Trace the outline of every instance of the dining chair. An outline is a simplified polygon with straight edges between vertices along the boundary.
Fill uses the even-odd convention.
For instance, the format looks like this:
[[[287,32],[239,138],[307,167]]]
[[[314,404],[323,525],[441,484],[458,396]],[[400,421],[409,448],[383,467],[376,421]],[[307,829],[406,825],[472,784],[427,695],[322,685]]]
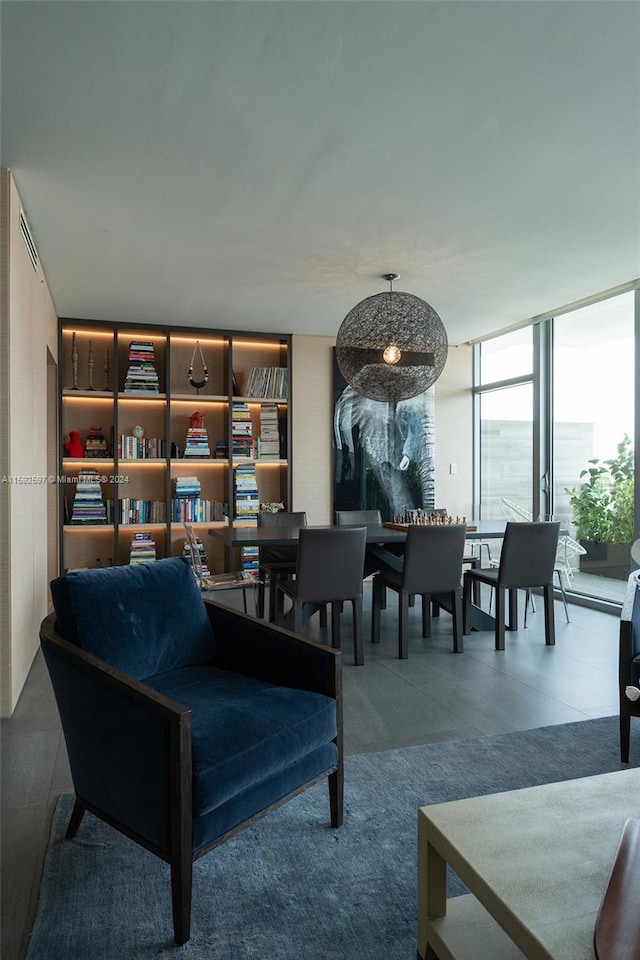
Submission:
[[[347,525],[372,525],[376,526],[382,524],[382,516],[380,510],[374,509],[366,509],[362,510],[335,510],[335,523],[340,526]],[[365,554],[364,573],[365,579],[373,575],[380,569],[381,563],[373,550],[366,550]],[[386,603],[383,599],[383,608],[386,608]],[[390,553],[395,551],[387,547]]]
[[[464,599],[463,603],[464,619],[463,631],[466,636],[470,633],[470,619],[472,592],[475,583],[484,583],[495,589],[495,650],[504,650],[506,622],[505,591],[509,590],[509,630],[517,630],[517,590],[541,587],[543,591],[545,623],[545,641],[547,645],[555,644],[555,626],[553,598],[553,578],[560,526],[559,522],[509,522],[506,525],[500,559],[499,567],[467,570],[464,574]]]
[[[422,599],[422,636],[431,637],[431,603],[434,598],[439,606],[450,610],[453,620],[453,652],[462,652],[462,608],[461,585],[462,567],[466,533],[466,524],[428,526],[408,525],[403,567],[401,572],[389,570],[376,574],[373,583],[372,628],[372,643],[380,642],[380,616],[382,592],[387,588],[398,592],[398,657],[405,660],[408,656],[409,597],[419,595]]]
[[[284,625],[284,600],[287,596],[292,602],[292,631],[298,634],[302,632],[305,613],[309,613],[309,606],[322,608],[331,603],[331,642],[333,647],[339,649],[341,645],[340,628],[340,615],[343,601],[351,601],[353,612],[353,628],[354,660],[357,666],[364,662],[362,634],[362,606],[364,566],[367,531],[366,527],[334,527],[324,528],[302,527],[299,533],[298,556],[295,580],[278,580],[276,587],[276,624]]]
[[[554,573],[557,577],[565,613],[566,621],[570,622],[566,592],[563,578],[563,574],[569,586],[574,575],[570,562],[571,558],[586,554],[586,549],[582,545],[567,534],[563,533],[559,537],[554,568]],[[501,511],[507,520],[518,521],[533,521],[533,516],[531,512],[507,498],[502,498]],[[533,595],[529,589],[525,602],[525,628],[528,602],[531,602],[532,612],[536,612]],[[547,520],[553,520],[553,517],[548,517]]]
[[[269,583],[269,622],[275,622],[275,611],[276,583],[282,579],[288,579],[295,575],[297,559],[297,546],[292,546],[259,547],[259,568],[257,610],[257,614],[260,618],[264,617],[265,599],[265,586],[267,579]],[[305,511],[293,512],[275,512],[261,511],[257,516],[257,524],[259,528],[281,528],[285,527],[297,529],[307,525],[307,516]]]

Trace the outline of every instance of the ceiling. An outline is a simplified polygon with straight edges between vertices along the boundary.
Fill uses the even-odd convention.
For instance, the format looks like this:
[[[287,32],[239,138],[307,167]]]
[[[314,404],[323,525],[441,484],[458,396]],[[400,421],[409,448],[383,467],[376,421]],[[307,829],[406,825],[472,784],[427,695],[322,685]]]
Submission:
[[[379,276],[392,270],[403,276],[395,287],[426,299],[442,317],[452,343],[462,343],[635,279],[640,273],[640,3],[608,0],[509,0],[277,2],[268,1],[11,2],[0,3],[2,42],[1,164],[11,167],[59,316],[333,335],[354,303],[388,287]]]

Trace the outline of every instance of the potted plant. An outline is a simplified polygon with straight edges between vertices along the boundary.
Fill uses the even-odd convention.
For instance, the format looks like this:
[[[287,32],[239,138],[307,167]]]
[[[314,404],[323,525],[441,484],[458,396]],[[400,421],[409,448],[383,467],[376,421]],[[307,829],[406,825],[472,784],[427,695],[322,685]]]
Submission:
[[[569,495],[577,537],[588,553],[579,559],[581,570],[599,575],[625,579],[629,572],[629,549],[634,537],[634,454],[630,438],[626,435],[618,445],[616,457],[604,461],[597,458],[588,461],[588,466],[580,473],[581,486],[565,490]]]

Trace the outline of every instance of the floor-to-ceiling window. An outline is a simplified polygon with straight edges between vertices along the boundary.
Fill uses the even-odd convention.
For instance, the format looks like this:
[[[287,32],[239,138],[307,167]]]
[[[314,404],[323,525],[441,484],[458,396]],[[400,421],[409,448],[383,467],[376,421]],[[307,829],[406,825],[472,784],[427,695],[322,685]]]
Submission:
[[[479,515],[485,520],[505,517],[505,500],[520,503],[525,510],[531,510],[533,463],[533,347],[532,328],[528,327],[482,343],[479,348],[479,384],[477,410],[477,420],[479,432]]]
[[[567,552],[568,587],[574,594],[611,601],[621,600],[628,572],[634,567],[629,548],[639,530],[633,505],[638,503],[640,482],[635,479],[637,347],[635,330],[640,318],[640,290],[629,289],[577,309],[569,310],[475,345],[475,501],[477,514],[483,518],[556,517],[570,536]]]
[[[634,537],[633,443],[635,422],[634,357],[634,291],[556,317],[553,322],[553,481],[554,512],[588,551],[573,560],[573,589],[577,592],[613,599],[620,598],[630,567],[630,546]]]

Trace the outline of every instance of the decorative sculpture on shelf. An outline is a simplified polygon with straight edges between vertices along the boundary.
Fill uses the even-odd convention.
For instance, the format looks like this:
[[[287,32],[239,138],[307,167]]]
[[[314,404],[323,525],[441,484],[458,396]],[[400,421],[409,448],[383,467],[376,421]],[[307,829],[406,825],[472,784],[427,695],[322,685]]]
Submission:
[[[93,383],[93,375],[95,362],[94,355],[92,339],[91,341],[90,339],[88,349],[88,390],[92,391],[95,390]]]
[[[196,410],[190,417],[189,429],[202,429],[204,426],[204,414]]]
[[[71,358],[72,374],[72,389],[77,390],[78,388],[78,356],[76,332],[72,332]]]
[[[63,445],[65,457],[80,458],[84,457],[85,448],[80,439],[80,433],[76,430],[70,430],[69,435],[70,439]]]
[[[188,380],[191,386],[198,390],[205,386],[208,381],[208,368],[207,368],[199,341],[196,341],[193,352],[188,371]],[[203,378],[200,380],[194,380],[193,375],[194,363],[197,349],[202,367]]]

